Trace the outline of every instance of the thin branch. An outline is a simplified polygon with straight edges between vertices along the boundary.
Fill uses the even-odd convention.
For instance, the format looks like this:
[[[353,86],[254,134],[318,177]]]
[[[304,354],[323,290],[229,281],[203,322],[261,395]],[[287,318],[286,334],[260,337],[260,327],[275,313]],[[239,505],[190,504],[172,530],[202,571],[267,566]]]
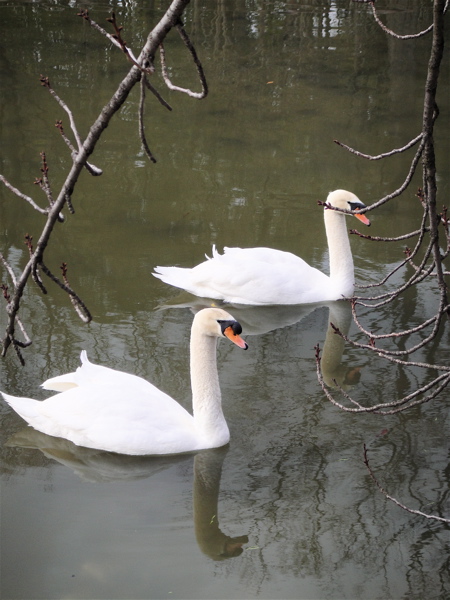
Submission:
[[[43,294],[47,294],[47,291],[39,275],[38,270],[38,265],[34,263],[31,275],[33,279],[38,286],[41,290]],[[25,243],[28,249],[30,258],[32,258],[33,254],[32,236],[26,233],[25,238]]]
[[[427,249],[419,269],[415,271],[408,281],[393,291],[373,297],[368,298],[354,297],[361,306],[373,308],[377,308],[385,305],[396,299],[400,294],[413,285],[417,285],[427,278],[435,268],[435,262],[433,261],[426,271],[424,269],[432,250],[432,244],[431,242]],[[367,301],[371,302],[380,301],[374,304],[368,304]],[[407,262],[410,259],[406,259]]]
[[[97,23],[92,19],[90,18],[89,13],[87,9],[81,9],[77,15],[85,20],[92,27],[98,31],[103,35],[108,38],[110,42],[120,49],[123,49],[117,38],[110,34]]]
[[[414,174],[422,154],[424,147],[424,138],[422,138],[419,147],[416,152],[414,156],[408,173],[404,181],[399,188],[378,201],[368,206],[366,210],[372,210],[378,207],[383,205],[389,201],[399,196],[406,190],[410,183]]]
[[[87,136],[73,161],[72,166],[47,216],[47,220],[38,240],[33,253],[16,282],[14,294],[8,306],[8,312],[9,318],[3,341],[3,357],[6,353],[8,348],[14,341],[14,333],[16,322],[16,317],[20,307],[22,297],[30,275],[39,267],[44,270],[43,259],[44,252],[63,205],[72,197],[72,193],[82,170],[85,166],[89,156],[93,151],[101,135],[117,112],[127,99],[129,94],[142,75],[142,69],[140,65],[145,63],[156,51],[170,30],[180,22],[181,15],[189,2],[189,0],[172,0],[171,4],[158,23],[150,32],[137,60],[138,65],[133,65],[128,73],[120,83],[116,91],[111,98],[103,107],[99,115],[92,125]],[[72,296],[76,296],[72,289],[65,290]],[[77,302],[81,302],[77,296]]]
[[[60,280],[46,267],[44,263],[40,262],[39,265],[44,273],[55,283],[70,296],[70,299],[78,315],[85,323],[89,323],[92,319],[91,314],[85,304],[69,285],[67,278],[67,264],[62,262],[61,268],[63,275],[64,283]]]
[[[82,146],[82,142],[78,132],[72,112],[66,104],[57,94],[53,88],[52,88],[48,77],[41,75],[40,77],[41,85],[46,88],[53,97],[62,108],[66,112],[69,117],[70,125],[76,141],[78,146],[78,152]]]
[[[71,128],[78,146],[78,153],[82,147],[82,142],[79,134],[76,125],[72,112],[66,104],[56,93],[51,86],[49,78],[41,75],[40,77],[41,85],[47,89],[52,96],[63,109],[68,114]],[[86,162],[85,167],[92,175],[97,176],[102,174],[102,170],[94,165],[90,164]],[[76,154],[77,150],[73,146],[65,135],[61,126],[57,124],[62,122],[60,120],[56,125],[59,129],[64,139],[71,150],[72,154]]]
[[[378,160],[395,155],[396,154],[404,152],[419,142],[423,135],[422,133],[415,138],[409,142],[401,148],[397,149],[393,149],[392,151],[380,154],[375,156],[366,154],[360,152],[337,140],[333,140],[335,143],[348,151],[360,157],[370,160]]]
[[[158,90],[151,85],[147,77],[143,75],[143,80],[145,84],[145,85],[154,95],[162,105],[170,111],[174,110],[173,109],[169,104],[161,95]]]
[[[160,57],[162,74],[167,87],[173,91],[177,91],[189,95],[189,96],[198,99],[204,99],[208,93],[208,88],[202,65],[192,44],[180,21],[176,26],[181,38],[190,52],[197,69],[201,84],[202,91],[198,93],[186,88],[182,88],[173,84],[170,80],[166,63],[164,47],[162,43],[159,48],[160,52]]]
[[[25,340],[24,342],[20,342],[19,340],[15,339],[14,338],[13,342],[15,346],[20,346],[21,348],[25,348],[31,345],[32,341],[29,337],[19,317],[16,314],[16,322],[20,329]]]
[[[17,280],[14,272],[12,268],[1,252],[0,253],[0,259],[8,272],[15,287],[17,284]]]
[[[201,82],[202,89],[202,93],[196,96],[194,96],[200,99],[205,97],[208,93],[208,87],[205,75],[204,74],[203,68],[195,49],[180,19],[176,27],[179,34],[184,43],[190,52],[197,69],[198,74]]]
[[[50,184],[48,174],[48,169],[49,171],[48,165],[46,161],[46,155],[44,151],[40,153],[42,164],[41,168],[42,178],[36,178],[35,183],[37,185],[43,190],[47,197],[50,207],[52,207],[54,203]]]
[[[71,152],[72,159],[76,158],[77,151],[70,140],[65,133],[62,122],[61,120],[56,120],[55,127],[59,130],[64,142],[65,142]],[[94,165],[93,165],[86,161],[85,166],[86,170],[93,176],[99,176],[103,174],[102,170]],[[69,205],[70,212],[74,213],[73,206]]]
[[[428,213],[428,206],[425,206],[420,229],[419,232],[419,238],[413,251],[409,251],[406,259],[405,259],[398,265],[393,269],[379,282],[374,284],[362,285],[356,285],[360,289],[366,289],[376,287],[383,285],[392,276],[415,257],[421,247],[425,234],[429,230],[426,226],[427,217]],[[371,300],[370,298],[367,300]],[[357,297],[354,298],[358,299]]]
[[[42,214],[48,215],[48,208],[44,209],[40,207],[36,204],[32,198],[26,195],[21,192],[6,180],[4,176],[0,174],[0,181],[11,191],[16,195],[22,199],[26,201],[36,210]]]
[[[139,119],[139,134],[142,145],[147,156],[155,164],[157,161],[150,149],[147,142],[145,131],[144,120],[145,98],[145,75],[141,76],[140,88],[140,92],[139,113],[138,111]]]
[[[416,361],[398,361],[393,357],[400,357],[412,354],[432,341],[437,335],[443,314],[449,309],[448,305],[444,306],[431,321],[434,325],[433,329],[429,336],[414,346],[405,350],[400,350],[396,351],[380,348],[375,345],[375,340],[380,339],[401,337],[407,335],[407,332],[396,332],[382,336],[376,336],[364,329],[358,319],[352,302],[352,313],[355,323],[360,329],[369,339],[369,344],[361,344],[352,339],[333,326],[335,333],[339,335],[345,341],[354,347],[371,351],[387,359],[402,365],[450,371],[450,366],[415,362]],[[423,327],[421,324],[417,329],[419,332]]]
[[[375,6],[375,0],[353,0],[353,2],[368,4],[370,4],[372,9],[373,15],[375,20],[385,33],[397,39],[402,40],[416,39],[425,35],[430,32],[434,27],[434,23],[424,30],[415,34],[400,35],[394,32],[385,25],[379,18],[376,11]],[[449,0],[447,0],[443,10],[444,14],[447,10],[449,5]]]
[[[349,401],[357,407],[355,408],[347,407],[336,400],[329,390],[322,376],[321,367],[320,348],[318,343],[315,348],[316,368],[318,381],[327,398],[333,405],[346,412],[359,413],[370,413],[382,415],[392,415],[423,404],[428,402],[438,396],[448,385],[450,381],[450,374],[448,371],[437,376],[435,379],[419,388],[410,394],[400,399],[394,401],[381,403],[372,406],[366,407],[354,400],[350,396],[339,384],[335,379],[333,382],[341,394]],[[433,389],[435,386],[439,386],[432,392],[422,398],[417,398]],[[429,365],[429,368],[437,369],[436,365]]]
[[[9,345],[12,344],[18,358],[22,365],[22,367],[25,363],[20,348],[24,348],[31,345],[32,341],[27,334],[25,329],[20,319],[17,314],[15,314],[12,326],[7,329],[5,341],[3,345],[2,356],[4,356]],[[8,290],[8,286],[3,283],[0,287],[3,293],[3,296],[7,303],[7,312],[10,312],[11,298]],[[21,331],[25,340],[23,343],[14,337],[14,325],[17,325]],[[10,271],[13,281],[15,282],[14,274]],[[10,269],[9,265],[5,263],[9,270]]]
[[[123,27],[118,25],[116,19],[115,14],[113,11],[110,18],[105,19],[114,26],[115,34],[110,34],[94,21],[89,16],[88,10],[83,9],[76,15],[81,17],[89,23],[94,28],[107,38],[126,55],[127,59],[137,68],[144,73],[152,74],[155,68],[151,65],[147,67],[143,67],[139,59],[135,57],[132,51],[123,39],[121,34]]]
[[[384,496],[398,506],[404,510],[410,513],[430,519],[435,520],[446,523],[450,523],[450,519],[445,518],[434,515],[427,514],[421,511],[409,508],[403,504],[387,493],[378,481],[373,472],[369,464],[368,455],[366,444],[364,444],[364,463],[368,470],[371,477],[375,484]]]
[[[377,15],[374,2],[373,1],[368,3],[371,5],[374,18],[378,25],[382,28],[384,32],[393,37],[400,40],[406,40],[418,38],[423,36],[430,32],[433,28],[433,24],[424,30],[415,34],[399,35],[394,32],[385,25],[382,22]]]
[[[398,365],[404,367],[412,368],[413,367],[430,370],[442,371],[447,373],[450,372],[450,368],[447,364],[443,365],[432,363],[427,363],[414,361],[410,361],[404,360],[397,358],[391,354],[385,353],[368,345],[362,345],[361,348],[375,351],[378,356]],[[354,344],[348,339],[348,343]],[[355,346],[359,347],[358,345]]]
[[[356,314],[355,307],[356,302],[352,302],[352,314],[355,323],[361,332],[369,338],[373,342],[376,340],[392,338],[393,337],[398,338],[408,336],[421,331],[425,328],[439,320],[444,312],[446,312],[450,307],[450,305],[444,306],[442,310],[439,310],[439,313],[417,326],[401,332],[394,332],[387,334],[375,334],[364,329],[359,320]],[[330,324],[335,331],[339,330],[331,322]]]
[[[417,236],[421,234],[422,230],[418,230],[405,234],[393,238],[391,237],[387,237],[373,236],[361,233],[357,230],[353,229],[349,229],[349,234],[354,235],[361,238],[369,241],[384,242],[397,242],[412,238]],[[428,227],[423,231],[429,232]]]

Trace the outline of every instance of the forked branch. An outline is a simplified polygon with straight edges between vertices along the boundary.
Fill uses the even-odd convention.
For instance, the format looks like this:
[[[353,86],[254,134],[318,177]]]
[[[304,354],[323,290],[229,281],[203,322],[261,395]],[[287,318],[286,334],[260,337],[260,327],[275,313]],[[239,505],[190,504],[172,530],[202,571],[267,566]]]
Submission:
[[[25,332],[18,316],[24,291],[31,275],[43,293],[47,292],[39,275],[40,270],[66,292],[80,317],[87,323],[91,318],[90,313],[83,302],[68,283],[66,266],[63,262],[63,274],[62,281],[51,273],[44,263],[44,253],[55,225],[61,218],[61,210],[66,202],[73,211],[71,199],[82,168],[86,168],[94,174],[101,174],[100,170],[88,163],[88,158],[93,152],[100,137],[112,118],[122,106],[133,88],[143,75],[153,72],[153,57],[172,27],[180,27],[182,13],[190,0],[172,0],[171,4],[158,23],[149,34],[139,56],[135,58],[122,38],[121,29],[117,24],[114,15],[111,21],[115,29],[115,35],[110,38],[131,58],[132,68],[120,83],[116,91],[103,108],[91,127],[86,138],[82,140],[77,130],[73,114],[62,99],[55,93],[46,77],[41,77],[41,82],[67,113],[76,142],[75,148],[65,134],[61,122],[56,122],[63,139],[72,152],[72,165],[58,193],[53,195],[48,176],[48,167],[45,153],[42,158],[43,163],[42,175],[36,182],[46,194],[49,204],[48,209],[42,209],[30,198],[21,193],[1,176],[1,181],[14,193],[25,200],[41,213],[46,215],[46,221],[34,247],[30,235],[27,240],[29,258],[20,276],[16,276],[2,254],[1,260],[11,278],[14,291],[10,293],[9,287],[4,284],[3,289],[7,305],[8,321],[3,342],[3,357],[11,344],[20,353],[19,348],[30,344],[31,340],[25,335],[25,342],[18,341],[15,336],[16,325]],[[85,14],[80,15],[87,20],[89,15]],[[21,363],[24,358],[20,355]]]

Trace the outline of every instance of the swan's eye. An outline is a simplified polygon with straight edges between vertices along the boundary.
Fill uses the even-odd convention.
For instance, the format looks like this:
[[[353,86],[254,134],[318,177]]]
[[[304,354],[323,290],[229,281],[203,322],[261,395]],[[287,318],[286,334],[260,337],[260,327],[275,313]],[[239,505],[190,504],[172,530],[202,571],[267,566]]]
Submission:
[[[235,335],[239,335],[242,333],[242,329],[241,325],[237,321],[231,320],[219,320],[216,322],[218,322],[221,328],[222,334],[225,335],[224,333],[227,328],[230,327]]]
[[[367,207],[361,202],[350,202],[352,201],[348,202],[351,211],[356,210],[362,209]]]

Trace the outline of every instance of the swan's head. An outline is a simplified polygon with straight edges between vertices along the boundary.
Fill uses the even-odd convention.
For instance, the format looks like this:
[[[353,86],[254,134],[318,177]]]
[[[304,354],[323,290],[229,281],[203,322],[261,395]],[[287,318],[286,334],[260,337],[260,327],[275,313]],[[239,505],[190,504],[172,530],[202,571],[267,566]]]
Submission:
[[[197,313],[194,318],[193,327],[199,328],[203,334],[215,337],[226,337],[238,346],[246,350],[249,346],[240,336],[242,329],[241,325],[227,312],[222,309],[216,308],[205,308]]]
[[[337,190],[330,192],[327,198],[327,204],[328,204],[337,208],[348,210],[356,210],[366,208],[366,206],[354,193],[344,190]],[[370,226],[370,220],[363,214],[355,214],[354,216],[366,225]]]

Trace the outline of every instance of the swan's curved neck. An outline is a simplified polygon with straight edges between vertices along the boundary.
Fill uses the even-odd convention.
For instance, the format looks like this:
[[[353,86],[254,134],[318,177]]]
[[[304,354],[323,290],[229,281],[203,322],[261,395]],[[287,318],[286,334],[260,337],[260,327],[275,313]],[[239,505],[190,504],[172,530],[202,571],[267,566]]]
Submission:
[[[203,334],[194,327],[191,332],[190,353],[190,364],[193,411],[194,420],[200,434],[206,437],[210,442],[217,446],[225,445],[229,440],[229,431],[222,411],[221,396],[217,367],[216,351],[217,347],[217,338]]]
[[[330,279],[335,289],[339,289],[339,292],[344,296],[352,296],[354,288],[354,267],[349,238],[348,235],[345,214],[333,210],[325,209],[324,214],[325,226],[329,250],[330,274]]]

